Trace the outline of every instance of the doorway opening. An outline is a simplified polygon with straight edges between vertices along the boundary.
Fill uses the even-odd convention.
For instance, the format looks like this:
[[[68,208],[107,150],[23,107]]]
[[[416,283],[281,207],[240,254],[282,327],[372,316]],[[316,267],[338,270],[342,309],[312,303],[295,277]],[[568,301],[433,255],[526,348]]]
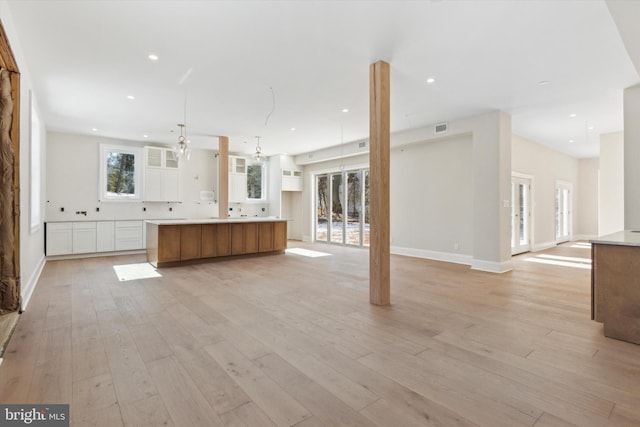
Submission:
[[[572,184],[567,182],[557,181],[556,183],[555,196],[555,219],[556,239],[556,243],[563,243],[571,240],[572,236],[571,203]]]

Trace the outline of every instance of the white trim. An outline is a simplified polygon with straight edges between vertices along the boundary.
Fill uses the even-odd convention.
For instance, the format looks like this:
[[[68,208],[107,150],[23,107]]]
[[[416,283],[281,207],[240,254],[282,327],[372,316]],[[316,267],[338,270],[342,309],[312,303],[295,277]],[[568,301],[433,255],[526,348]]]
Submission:
[[[34,292],[38,281],[44,267],[46,263],[46,257],[43,255],[38,263],[38,265],[29,279],[26,283],[22,283],[21,307],[21,311],[25,310]]]
[[[78,259],[85,258],[104,257],[113,256],[130,255],[145,254],[147,249],[135,249],[137,250],[118,251],[100,252],[92,253],[74,254],[60,255],[48,256],[45,258],[49,261],[59,260]]]
[[[476,270],[484,271],[494,273],[502,273],[507,272],[513,270],[513,264],[511,260],[502,262],[496,262],[481,260],[473,260],[471,264],[471,269]]]
[[[554,239],[554,241],[550,241],[537,244],[533,245],[532,250],[534,252],[536,252],[552,248],[556,246],[557,246],[557,244]]]
[[[420,258],[466,265],[471,265],[472,261],[472,255],[466,255],[451,253],[403,247],[391,246],[390,250],[392,254]]]

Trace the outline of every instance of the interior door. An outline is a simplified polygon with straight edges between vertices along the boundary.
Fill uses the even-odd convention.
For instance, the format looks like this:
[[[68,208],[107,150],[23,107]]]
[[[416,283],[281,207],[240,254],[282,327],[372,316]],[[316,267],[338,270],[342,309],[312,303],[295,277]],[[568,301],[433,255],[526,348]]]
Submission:
[[[571,210],[571,193],[572,191],[570,183],[558,182],[556,184],[555,199],[555,212],[556,234],[556,243],[562,243],[571,240],[572,231]]]
[[[531,180],[527,178],[517,177],[513,176],[511,185],[512,191],[511,200],[512,198],[511,229],[512,229],[511,238],[512,255],[530,251],[531,210]]]

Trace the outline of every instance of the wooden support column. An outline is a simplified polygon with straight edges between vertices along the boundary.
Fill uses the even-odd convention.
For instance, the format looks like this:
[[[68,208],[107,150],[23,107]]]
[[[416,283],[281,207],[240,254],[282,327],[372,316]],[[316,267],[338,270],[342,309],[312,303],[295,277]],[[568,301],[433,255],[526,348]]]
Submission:
[[[219,160],[218,167],[219,165],[218,178],[218,196],[219,218],[228,218],[228,173],[229,151],[229,139],[225,136],[219,136]]]
[[[390,76],[389,63],[378,61],[370,66],[370,221],[371,227],[369,268],[370,272],[370,303],[377,305],[390,305],[390,199],[390,99]]]

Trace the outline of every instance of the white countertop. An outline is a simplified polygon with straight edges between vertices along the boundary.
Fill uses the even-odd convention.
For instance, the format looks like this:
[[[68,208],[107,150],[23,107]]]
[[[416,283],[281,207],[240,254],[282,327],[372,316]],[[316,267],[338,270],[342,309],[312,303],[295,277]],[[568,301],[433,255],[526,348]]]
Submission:
[[[640,231],[626,230],[603,236],[600,236],[595,239],[590,240],[590,243],[597,244],[608,244],[612,245],[633,246],[640,246]]]
[[[152,220],[145,220],[146,223],[157,225],[171,225],[194,224],[206,224],[229,223],[261,222],[279,222],[288,221],[290,219],[273,217],[236,217],[227,219],[213,218],[206,218],[184,219],[174,219]]]

